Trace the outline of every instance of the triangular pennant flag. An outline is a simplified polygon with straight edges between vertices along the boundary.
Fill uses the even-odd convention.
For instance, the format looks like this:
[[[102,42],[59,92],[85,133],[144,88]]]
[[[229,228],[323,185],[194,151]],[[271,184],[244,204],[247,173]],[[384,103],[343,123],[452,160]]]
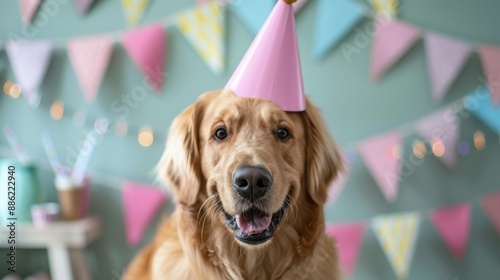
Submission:
[[[41,0],[18,0],[19,2],[21,14],[21,18],[23,22],[23,23],[27,24],[31,23],[32,20],[41,3]]]
[[[401,147],[403,138],[399,132],[393,132],[365,140],[359,147],[359,153],[373,177],[375,181],[378,185],[387,201],[392,202],[396,199],[398,191],[400,163],[400,158],[394,155],[394,151]]]
[[[500,107],[494,107],[491,97],[486,87],[481,87],[474,93],[467,97],[464,101],[464,106],[479,118],[487,125],[491,127],[496,133],[500,135]]]
[[[394,15],[398,13],[399,9],[399,0],[371,0],[372,5],[375,10],[380,13],[388,13]]]
[[[293,2],[293,6],[295,13],[299,12],[305,5],[306,4],[310,1],[308,0],[299,0],[294,3]]]
[[[500,104],[500,46],[488,46],[484,45],[479,47],[478,49],[486,78],[487,78],[489,88],[493,103],[497,108]]]
[[[318,2],[314,41],[314,56],[318,59],[324,56],[347,35],[358,22],[363,18],[365,11],[363,6],[347,0],[321,0]]]
[[[348,171],[344,171],[346,172],[339,173],[336,178],[332,183],[329,188],[328,193],[328,204],[333,204],[336,200],[340,194],[343,188],[348,177]]]
[[[166,40],[165,31],[161,25],[157,24],[153,24],[127,32],[122,39],[122,43],[125,50],[131,59],[146,77],[153,88],[158,91],[162,89],[164,74],[164,69],[166,46]]]
[[[149,0],[121,0],[122,4],[122,7],[125,15],[126,21],[129,26],[136,26],[139,21],[140,20],[147,9],[149,4]]]
[[[259,31],[263,25],[273,8],[275,4],[275,0],[239,0],[237,1],[231,1],[230,7],[237,17],[252,36],[255,36]]]
[[[166,199],[165,193],[160,189],[156,187],[138,184],[137,183],[127,182],[122,187],[122,192],[127,242],[129,246],[134,246],[138,244],[147,228],[155,215],[161,207]]]
[[[459,136],[459,131],[460,127],[458,118],[451,108],[448,108],[429,115],[416,123],[416,130],[431,146],[440,143],[444,145],[444,153],[439,158],[444,162],[447,167],[453,167],[456,165],[457,159],[456,147]]]
[[[113,38],[105,36],[101,37],[83,38],[72,39],[68,42],[67,51],[72,65],[85,98],[88,103],[93,102],[98,92],[102,80],[105,74],[112,55],[113,47]]]
[[[467,203],[462,204],[436,210],[430,214],[430,218],[444,242],[456,259],[461,259],[463,256],[468,243],[470,223],[470,205]]]
[[[50,63],[52,52],[52,44],[48,41],[8,41],[6,47],[7,54],[17,81],[21,86],[23,95],[29,100],[38,94],[39,89],[45,76],[47,70]]]
[[[427,61],[429,73],[431,81],[432,95],[435,100],[441,100],[444,96],[463,68],[471,52],[471,47],[467,43],[443,36],[431,33],[428,33],[425,38],[425,45],[427,56]]]
[[[360,223],[352,223],[346,224],[330,225],[326,227],[326,232],[330,235],[335,238],[339,255],[340,262],[345,271],[349,275],[353,275],[358,258],[365,229],[364,224]]]
[[[374,81],[378,80],[415,44],[420,36],[420,30],[412,26],[394,19],[386,19],[381,16],[377,16],[376,20],[372,23],[375,24],[371,53],[370,72],[370,78]]]
[[[90,8],[94,0],[73,0],[75,7],[80,16],[82,16],[86,14]]]
[[[181,32],[191,44],[200,57],[203,59],[214,73],[219,74],[224,70],[224,55],[225,51],[224,40],[224,16],[219,6],[214,3],[200,6],[196,6],[192,9],[178,14],[176,18],[177,20],[177,26]]]
[[[400,279],[404,279],[408,274],[419,234],[419,227],[421,218],[419,213],[415,212],[405,213],[379,216],[372,219],[372,227],[379,243],[397,276]]]
[[[494,227],[499,235],[500,235],[500,191],[493,193],[481,199],[481,204],[484,210],[490,219]]]

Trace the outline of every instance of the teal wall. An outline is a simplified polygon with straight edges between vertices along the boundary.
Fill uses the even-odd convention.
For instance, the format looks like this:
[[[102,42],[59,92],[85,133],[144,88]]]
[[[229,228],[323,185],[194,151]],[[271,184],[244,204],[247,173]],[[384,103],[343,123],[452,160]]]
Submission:
[[[459,158],[458,167],[450,171],[431,155],[401,184],[399,198],[393,205],[386,202],[360,159],[351,166],[351,176],[337,203],[326,208],[328,221],[367,220],[377,214],[416,210],[425,214],[433,208],[468,200],[474,204],[470,244],[463,261],[457,262],[452,258],[428,220],[424,218],[418,245],[409,279],[495,279],[500,273],[500,240],[478,204],[478,198],[500,187],[498,172],[500,149],[498,137],[474,116],[462,119],[461,139],[470,141],[476,129],[485,132],[488,142],[487,148]],[[443,102],[435,104],[430,96],[424,48],[421,40],[377,85],[368,81],[370,46],[365,47],[348,61],[338,48],[320,62],[312,60],[312,47],[317,1],[312,0],[297,17],[298,32],[306,90],[322,109],[330,129],[343,147],[349,147],[368,137],[393,129],[426,115],[474,90],[481,80],[482,72],[478,55],[474,54]],[[80,148],[86,129],[73,127],[70,116],[56,122],[49,117],[48,109],[52,100],[61,99],[71,111],[84,110],[90,115],[116,120],[121,116],[111,110],[111,103],[122,95],[129,95],[134,87],[142,84],[142,76],[128,58],[120,46],[116,46],[109,69],[97,100],[91,106],[85,103],[64,49],[58,49],[54,55],[41,91],[44,97],[39,108],[33,109],[20,99],[14,100],[3,94],[0,98],[0,124],[13,127],[34,161],[43,166],[39,174],[48,201],[56,201],[51,173],[40,140],[41,133],[47,131],[53,136],[56,148],[65,162],[72,152]],[[90,164],[90,172],[93,177],[91,210],[103,219],[104,235],[89,249],[89,259],[96,279],[117,279],[137,250],[125,244],[120,188],[120,182],[124,179],[152,183],[151,170],[160,157],[164,146],[159,140],[147,149],[137,145],[136,131],[123,138],[108,133],[97,148]],[[132,128],[150,124],[157,133],[157,139],[164,138],[164,134],[173,118],[204,91],[222,88],[253,39],[229,11],[227,17],[227,70],[222,76],[214,76],[175,28],[168,29],[167,76],[163,92],[159,94],[151,93],[132,110],[127,119]],[[500,2],[493,0],[419,0],[402,2],[401,18],[424,29],[443,33],[470,41],[500,44]],[[29,35],[32,39],[61,38],[123,30],[125,26],[119,1],[98,0],[88,16],[79,19],[69,0],[44,0],[44,5],[59,3],[57,12],[42,26],[26,33],[21,25],[17,1],[10,0],[0,3],[0,41],[5,41],[11,33]],[[354,279],[396,279],[371,231],[367,231]],[[19,268],[23,276],[48,266],[45,252],[41,250],[19,250]],[[144,22],[149,22],[190,6],[194,1],[156,1],[152,3]],[[0,55],[0,83],[14,78],[3,51]],[[154,233],[154,223],[141,244],[145,245]],[[2,136],[0,143],[4,154],[9,154],[6,141]],[[413,135],[405,139],[406,152],[414,139]],[[357,32],[353,32],[344,41],[352,44]],[[366,19],[357,26],[363,29],[372,22]],[[163,214],[168,215],[174,206],[167,205]],[[0,276],[6,272],[1,268]]]

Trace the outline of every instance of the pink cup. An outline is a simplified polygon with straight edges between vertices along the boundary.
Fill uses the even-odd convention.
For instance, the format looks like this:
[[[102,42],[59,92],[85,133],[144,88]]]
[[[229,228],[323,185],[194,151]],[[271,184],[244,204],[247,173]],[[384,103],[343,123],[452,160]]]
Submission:
[[[82,201],[80,211],[80,217],[82,218],[86,218],[88,215],[89,210],[90,190],[90,177],[86,176],[83,180],[82,185]]]
[[[31,208],[31,212],[33,223],[36,227],[43,227],[52,222],[54,222],[58,220],[59,214],[59,206],[55,203],[47,203],[45,204],[33,205]]]
[[[86,218],[88,214],[90,195],[90,177],[86,175],[80,185],[76,185],[67,178],[56,178],[55,185],[58,190],[59,194],[59,200],[61,207],[62,212],[64,219],[69,220],[74,220]]]

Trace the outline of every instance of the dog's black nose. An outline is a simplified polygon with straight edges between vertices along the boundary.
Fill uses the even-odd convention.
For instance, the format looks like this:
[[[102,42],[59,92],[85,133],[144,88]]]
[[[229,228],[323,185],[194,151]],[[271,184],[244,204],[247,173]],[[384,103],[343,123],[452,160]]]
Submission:
[[[272,177],[268,170],[262,167],[254,166],[242,166],[237,168],[232,177],[233,181],[233,187],[239,195],[254,202],[253,201],[263,196],[268,190],[271,186],[272,182]]]

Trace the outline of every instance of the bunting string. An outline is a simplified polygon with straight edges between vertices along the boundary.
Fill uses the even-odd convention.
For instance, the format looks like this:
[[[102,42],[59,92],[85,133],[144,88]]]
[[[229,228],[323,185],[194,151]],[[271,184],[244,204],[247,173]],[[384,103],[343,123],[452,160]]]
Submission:
[[[157,41],[159,31],[176,25],[214,74],[220,74],[224,68],[223,19],[224,8],[228,5],[233,12],[239,15],[244,24],[251,25],[253,30],[258,26],[257,19],[267,17],[256,1],[241,0],[236,3],[229,1],[216,1],[202,5],[197,5],[192,9],[167,16],[140,28],[113,32],[92,36],[64,38],[56,38],[43,41],[49,49],[49,53],[41,47],[39,41],[32,41],[27,47],[10,40],[9,45],[15,45],[8,53],[17,77],[23,89],[23,93],[29,103],[33,103],[46,70],[42,60],[50,61],[50,52],[55,48],[67,48],[81,87],[87,102],[92,102],[97,94],[99,86],[109,62],[110,51],[102,50],[91,64],[86,63],[89,53],[100,46],[110,49],[112,44],[121,41],[129,56],[146,76],[154,89],[160,90],[164,80],[150,68],[157,70],[164,67],[158,63],[165,54],[166,42]],[[341,0],[335,1],[319,0],[314,51],[316,57],[324,56],[358,24],[362,17],[367,17],[373,20],[374,32],[378,35],[373,38],[370,77],[375,81],[381,78],[421,37],[425,37],[431,83],[432,96],[438,101],[442,99],[464,66],[471,51],[477,51],[481,56],[486,76],[493,98],[494,105],[498,106],[500,102],[500,90],[497,84],[500,68],[492,61],[500,58],[500,48],[489,44],[451,38],[402,21],[394,16],[400,7],[397,0],[372,0],[373,9],[350,0]],[[20,51],[38,53],[41,57],[33,63],[36,75],[27,75],[27,71],[15,61],[22,61],[20,54],[14,55]],[[106,38],[106,45],[91,42],[97,38]],[[348,43],[342,46],[343,52],[352,52]],[[123,0],[131,5],[148,1]],[[149,34],[154,25],[158,31],[155,36]],[[273,1],[261,0],[271,7]],[[83,1],[89,5],[92,1]],[[151,62],[155,62],[155,69]]]
[[[60,37],[50,38],[44,39],[51,42],[54,49],[66,49],[69,42],[76,38],[87,37],[108,37],[113,39],[113,43],[119,43],[124,35],[137,28],[129,28],[125,30],[121,30],[110,32],[94,34],[83,36]],[[166,29],[177,26],[177,13],[174,13],[148,23],[146,25],[154,24],[159,25]],[[230,0],[217,0],[212,2],[216,4],[224,11]],[[5,44],[5,41],[0,41],[1,45]]]
[[[433,225],[437,233],[441,238],[445,246],[449,249],[450,253],[456,260],[460,260],[466,253],[469,240],[472,212],[479,207],[488,215],[492,224],[492,230],[497,230],[500,235],[498,227],[500,220],[500,212],[491,212],[493,204],[487,202],[500,201],[500,191],[483,195],[481,198],[451,205],[445,205],[425,211],[398,212],[374,216],[366,219],[327,223],[326,232],[336,238],[341,265],[347,275],[353,275],[360,250],[362,246],[364,233],[367,229],[371,229],[375,235],[380,246],[392,267],[398,279],[405,279],[409,274],[415,246],[418,241],[419,229],[422,219],[428,219]],[[495,205],[495,209],[500,208]]]
[[[52,43],[53,48],[58,49],[65,49],[69,41],[82,36],[70,36],[72,37],[48,38],[44,39]],[[165,28],[176,26],[177,22],[177,13],[175,14],[166,16],[157,20],[153,21],[147,24],[158,24]],[[376,20],[377,15],[382,13],[374,9],[369,8],[365,5],[351,0],[339,0],[342,1],[346,1],[362,7],[361,11],[362,15],[372,20]],[[111,32],[88,35],[84,37],[109,37],[113,38],[113,42],[118,43],[124,34],[128,33],[131,29],[122,30]],[[473,47],[473,51],[477,51],[477,47],[483,45],[492,45],[492,43],[474,41],[461,38],[457,38],[456,40],[464,42]],[[424,34],[428,33],[437,34],[448,36],[443,33],[424,28],[405,22],[406,24],[411,25],[420,30]],[[218,0],[212,2],[217,4],[221,8],[226,8],[232,2],[229,0]],[[396,18],[390,14],[384,14],[387,16],[387,20],[394,18],[401,22],[401,18]],[[0,40],[0,44],[5,44],[5,42]],[[230,7],[232,11],[235,7]],[[244,2],[253,2],[251,1],[241,1]],[[206,3],[201,4],[206,6]]]

